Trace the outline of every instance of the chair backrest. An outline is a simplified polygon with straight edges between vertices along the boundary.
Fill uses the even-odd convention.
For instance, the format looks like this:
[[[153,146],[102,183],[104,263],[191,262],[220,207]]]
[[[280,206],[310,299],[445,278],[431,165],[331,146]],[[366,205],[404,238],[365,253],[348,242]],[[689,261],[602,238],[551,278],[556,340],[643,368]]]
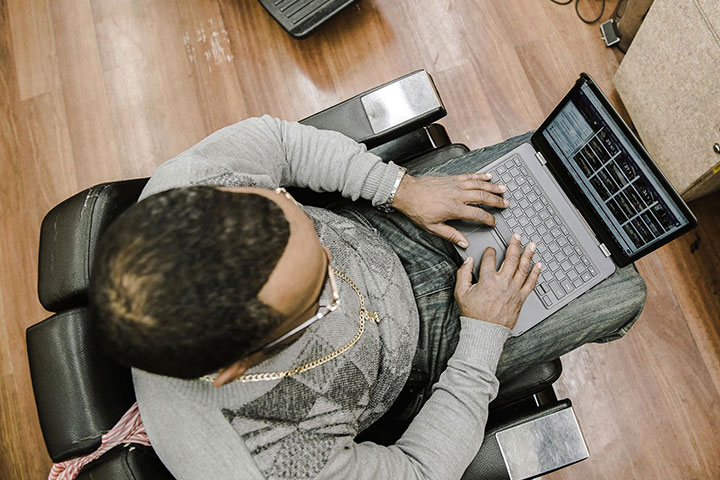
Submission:
[[[137,200],[148,179],[138,179],[98,185],[77,194],[53,208],[44,219],[41,230],[39,260],[38,292],[41,303],[47,309],[57,313],[49,318],[27,329],[26,336],[31,374],[40,424],[48,451],[53,461],[57,462],[91,452],[100,445],[102,435],[111,428],[135,400],[129,369],[116,364],[94,341],[87,304],[89,278],[97,242],[114,218]]]
[[[67,199],[52,209],[43,220],[40,237],[38,283],[38,296],[43,307],[52,312],[58,312],[73,307],[85,305],[91,266],[97,242],[114,218],[137,200],[148,179],[142,178],[132,180],[104,183],[85,190]]]

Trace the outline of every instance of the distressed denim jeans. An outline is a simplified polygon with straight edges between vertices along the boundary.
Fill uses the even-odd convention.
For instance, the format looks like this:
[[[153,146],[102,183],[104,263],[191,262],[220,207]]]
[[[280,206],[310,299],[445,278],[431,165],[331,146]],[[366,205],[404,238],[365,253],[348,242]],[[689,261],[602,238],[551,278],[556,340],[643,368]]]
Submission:
[[[456,346],[460,332],[459,311],[454,299],[456,272],[461,263],[461,258],[450,243],[419,228],[399,212],[385,214],[367,204],[346,202],[334,208],[338,213],[373,228],[385,238],[400,258],[409,276],[419,311],[420,331],[412,372],[419,372],[429,387],[438,380]],[[646,291],[644,282],[633,266],[620,268],[611,276],[521,336],[510,338],[506,343],[497,368],[497,376],[501,383],[519,374],[532,365],[552,360],[588,342],[605,342],[621,338],[636,321],[644,306]],[[496,145],[473,151],[439,165],[421,159],[407,164],[408,172],[415,176],[442,176],[474,172],[530,139],[532,131]]]

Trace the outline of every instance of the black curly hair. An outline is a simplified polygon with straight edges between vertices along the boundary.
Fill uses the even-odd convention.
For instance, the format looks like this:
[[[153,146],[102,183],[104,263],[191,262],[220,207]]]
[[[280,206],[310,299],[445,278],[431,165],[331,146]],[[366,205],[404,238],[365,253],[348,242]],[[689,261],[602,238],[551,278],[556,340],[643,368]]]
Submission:
[[[269,198],[257,194],[232,192],[209,186],[194,186],[169,190],[153,195],[131,207],[114,220],[99,242],[90,278],[90,305],[100,342],[118,362],[153,373],[182,378],[195,378],[215,371],[243,357],[282,319],[279,313],[256,298],[283,253],[290,235],[289,224],[281,208]]]

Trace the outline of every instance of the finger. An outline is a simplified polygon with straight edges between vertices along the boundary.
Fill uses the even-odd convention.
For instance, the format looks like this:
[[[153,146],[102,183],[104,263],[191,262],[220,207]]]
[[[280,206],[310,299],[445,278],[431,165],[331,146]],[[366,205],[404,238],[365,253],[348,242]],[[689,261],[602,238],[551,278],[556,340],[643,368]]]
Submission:
[[[469,244],[466,237],[460,232],[456,229],[444,223],[440,223],[428,228],[430,232],[455,244],[462,248],[467,248]]]
[[[464,203],[469,204],[481,204],[499,208],[504,208],[508,206],[508,204],[506,200],[500,196],[485,190],[468,190],[464,196]]]
[[[468,256],[465,260],[461,266],[457,271],[457,278],[455,292],[458,294],[462,294],[468,290],[472,285],[472,276],[474,260],[472,256]]]
[[[468,184],[472,182],[481,181],[487,182],[487,181],[491,180],[492,176],[490,173],[482,173],[476,172],[478,173],[468,173],[455,176],[454,178],[459,181],[465,184]]]
[[[493,273],[497,273],[496,270],[496,250],[492,247],[487,247],[483,253],[479,273],[480,271],[480,275]]]
[[[531,260],[533,256],[536,249],[536,246],[534,242],[530,242],[525,248],[522,254],[516,271],[513,278],[516,283],[521,286],[523,285],[528,275],[530,268]]]
[[[535,287],[540,274],[542,269],[542,264],[543,263],[539,262],[534,265],[521,288],[521,294],[524,299],[528,297]]]
[[[508,246],[503,263],[500,270],[501,274],[509,276],[511,279],[515,272],[520,259],[521,249],[521,239],[520,234],[514,233],[511,237],[508,243]]]
[[[453,218],[471,221],[485,224],[489,226],[494,226],[496,222],[494,216],[485,210],[479,207],[467,205],[462,205],[457,211]]]
[[[506,185],[497,183],[493,183],[489,181],[491,177],[487,176],[490,174],[471,174],[468,176],[461,176],[460,181],[464,188],[471,190],[482,190],[499,194],[507,191]]]

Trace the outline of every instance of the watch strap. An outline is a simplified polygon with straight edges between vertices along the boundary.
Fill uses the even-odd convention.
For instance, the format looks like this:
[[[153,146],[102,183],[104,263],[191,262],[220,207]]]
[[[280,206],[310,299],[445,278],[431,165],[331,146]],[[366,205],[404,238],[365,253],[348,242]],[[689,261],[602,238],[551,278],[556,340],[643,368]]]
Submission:
[[[407,171],[407,169],[403,167],[399,167],[397,176],[394,183],[389,195],[386,201],[376,206],[377,209],[386,213],[390,213],[394,211],[392,205],[400,183],[402,179]]]

